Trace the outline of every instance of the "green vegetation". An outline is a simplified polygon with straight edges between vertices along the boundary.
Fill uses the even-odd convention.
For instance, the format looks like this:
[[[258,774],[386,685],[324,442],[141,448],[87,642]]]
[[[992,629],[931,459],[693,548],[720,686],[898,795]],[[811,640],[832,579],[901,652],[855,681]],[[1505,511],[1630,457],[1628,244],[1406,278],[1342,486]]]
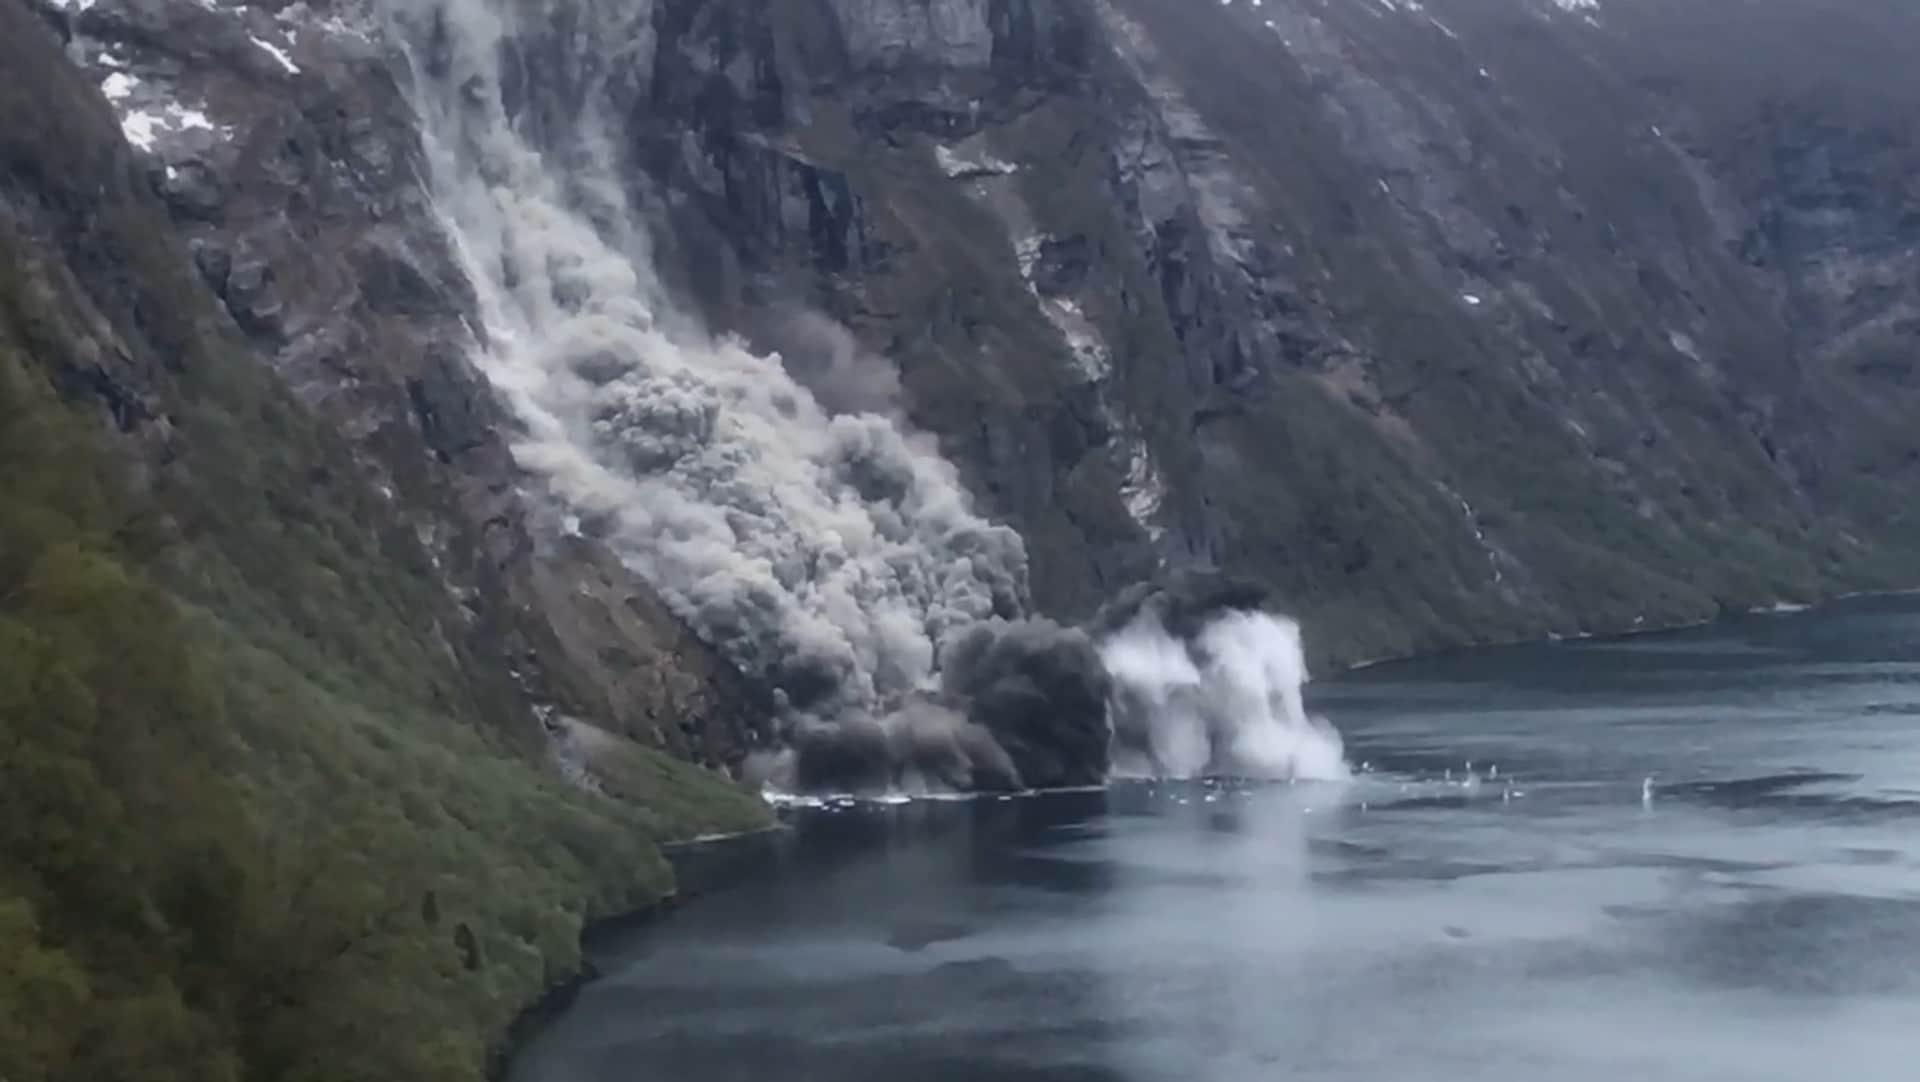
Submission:
[[[487,1044],[524,1002],[574,967],[582,921],[646,906],[672,887],[653,839],[759,824],[755,804],[691,768],[631,745],[618,746],[634,801],[664,795],[657,811],[583,796],[450,718],[380,712],[328,689],[206,610],[182,608],[136,565],[131,545],[146,517],[128,509],[82,418],[59,404],[13,348],[0,353],[0,615],[0,1076],[9,1080],[474,1078]]]
[[[521,1008],[576,968],[584,922],[650,906],[674,886],[657,842],[765,824],[760,802],[709,773],[608,735],[595,769],[607,797],[562,781],[482,626],[470,628],[412,531],[382,504],[344,443],[247,357],[194,277],[191,262],[99,98],[15,0],[0,0],[0,68],[19,75],[0,88],[0,818],[0,1078],[8,1082],[423,1082],[480,1077],[491,1045]]]

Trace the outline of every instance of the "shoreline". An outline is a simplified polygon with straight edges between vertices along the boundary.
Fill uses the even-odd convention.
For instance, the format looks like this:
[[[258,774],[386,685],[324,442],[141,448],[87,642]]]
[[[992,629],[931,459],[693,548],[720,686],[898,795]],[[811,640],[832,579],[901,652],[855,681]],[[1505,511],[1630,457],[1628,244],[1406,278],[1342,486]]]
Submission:
[[[551,985],[519,1010],[487,1054],[483,1075],[487,1082],[504,1082],[511,1064],[532,1037],[571,1007],[585,987],[605,975],[594,962],[590,953],[590,944],[610,936],[630,932],[667,916],[683,904],[683,897],[677,890],[646,907],[586,922],[580,934],[581,961],[578,967],[564,979]]]
[[[1920,587],[1878,590],[1849,591],[1805,602],[1776,601],[1747,609],[1725,610],[1703,619],[1669,624],[1650,624],[1615,630],[1580,632],[1564,635],[1550,632],[1543,636],[1490,640],[1372,658],[1339,666],[1323,680],[1331,681],[1343,676],[1387,665],[1444,658],[1472,652],[1565,644],[1618,641],[1698,630],[1745,620],[1803,615],[1851,601],[1920,596]]]
[[[775,838],[789,827],[776,817],[785,808],[831,806],[839,802],[855,803],[856,797],[795,797],[770,801],[762,794],[775,821],[766,827],[749,831],[708,834],[656,844],[674,869],[677,889],[650,905],[586,922],[579,936],[581,963],[575,972],[545,990],[516,1014],[487,1055],[484,1076],[488,1082],[505,1082],[510,1064],[535,1034],[570,1008],[586,986],[605,976],[592,959],[597,948],[648,927],[697,900],[705,893],[705,883],[687,887],[681,883],[690,857],[742,842]],[[1669,625],[1634,627],[1622,630],[1484,642],[1348,664],[1324,679],[1330,682],[1380,666],[1439,658],[1476,651],[1624,640],[1690,631],[1750,619],[1803,615],[1848,601],[1918,596],[1920,588],[1871,591],[1852,591],[1805,603],[1779,602],[1742,611],[1724,611],[1706,619]],[[1066,791],[1091,791],[1105,785],[1057,790],[1034,790],[1005,794],[958,794],[946,799],[963,800],[994,798],[1007,800]]]
[[[769,839],[789,828],[776,818],[768,825],[754,830],[705,834],[655,844],[674,871],[676,889],[648,905],[584,922],[579,936],[580,966],[521,1007],[487,1052],[482,1075],[489,1082],[504,1082],[511,1064],[532,1037],[571,1007],[585,987],[606,975],[594,961],[594,955],[610,942],[629,936],[667,918],[705,893],[704,884],[696,883],[690,888],[685,884],[683,863],[688,856],[732,843]]]

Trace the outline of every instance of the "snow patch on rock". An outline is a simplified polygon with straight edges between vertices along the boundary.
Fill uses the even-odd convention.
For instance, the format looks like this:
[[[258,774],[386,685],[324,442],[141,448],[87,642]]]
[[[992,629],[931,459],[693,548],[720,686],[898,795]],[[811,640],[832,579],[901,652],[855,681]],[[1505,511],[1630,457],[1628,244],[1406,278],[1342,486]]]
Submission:
[[[954,179],[974,179],[982,177],[1010,175],[1018,171],[1018,165],[997,158],[981,149],[971,153],[940,144],[935,150],[936,162],[945,175]]]
[[[152,152],[160,140],[168,136],[203,131],[225,138],[231,135],[230,130],[215,124],[205,111],[169,99],[163,91],[123,70],[113,70],[100,83],[102,94],[118,113],[123,133],[131,144],[143,151]]]
[[[1504,573],[1501,566],[1503,554],[1494,544],[1480,524],[1480,516],[1466,498],[1447,484],[1436,482],[1436,486],[1447,497],[1456,503],[1460,509],[1465,523],[1478,545],[1487,557],[1492,582],[1497,585],[1504,584]]]
[[[331,12],[323,14],[315,12],[305,2],[297,2],[279,11],[275,17],[277,22],[286,29],[290,40],[294,40],[297,28],[317,31],[326,36],[341,38],[350,38],[366,44],[374,39],[372,34],[365,26],[356,25],[337,13]]]
[[[1151,451],[1135,427],[1113,405],[1105,389],[1113,377],[1111,351],[1095,324],[1073,298],[1046,295],[1040,290],[1037,273],[1043,251],[1052,238],[1039,234],[1031,234],[1015,239],[1016,260],[1024,283],[1042,314],[1067,343],[1077,370],[1098,392],[1096,403],[1103,422],[1115,435],[1123,477],[1119,495],[1130,518],[1157,544],[1166,533],[1158,520],[1165,498],[1165,486]]]
[[[299,75],[301,70],[293,61],[283,48],[265,40],[259,36],[250,34],[249,37],[253,44],[270,55],[288,75]]]
[[[1044,235],[1035,234],[1016,238],[1014,248],[1021,276],[1043,315],[1068,344],[1080,373],[1090,382],[1102,382],[1111,377],[1111,355],[1102,337],[1076,301],[1062,297],[1049,297],[1042,294],[1037,285],[1037,271],[1044,248],[1051,238]]]
[[[1165,497],[1165,486],[1149,450],[1141,439],[1129,436],[1124,441],[1127,457],[1126,472],[1120,495],[1129,515],[1156,543],[1163,538],[1165,531],[1157,522]]]
[[[138,84],[138,80],[123,72],[116,71],[103,80],[101,86],[102,91],[110,103],[117,103],[130,98]]]

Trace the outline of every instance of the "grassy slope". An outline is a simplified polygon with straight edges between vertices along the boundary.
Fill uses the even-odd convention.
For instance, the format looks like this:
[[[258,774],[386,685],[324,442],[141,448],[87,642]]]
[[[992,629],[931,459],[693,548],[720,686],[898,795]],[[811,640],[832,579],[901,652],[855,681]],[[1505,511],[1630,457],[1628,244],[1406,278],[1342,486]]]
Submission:
[[[0,440],[7,452],[0,572],[34,588],[0,586],[0,632],[14,638],[0,690],[0,792],[8,827],[0,864],[0,1076],[12,1081],[75,1078],[472,1078],[489,1043],[521,1005],[574,966],[582,921],[650,904],[673,887],[655,841],[762,824],[759,803],[700,771],[625,745],[616,800],[585,795],[543,766],[538,732],[446,630],[460,619],[411,537],[388,528],[345,447],[248,362],[221,325],[103,103],[14,0],[0,3],[0,118]],[[120,438],[107,442],[102,402],[137,397]],[[79,878],[62,867],[91,853],[108,872]]]

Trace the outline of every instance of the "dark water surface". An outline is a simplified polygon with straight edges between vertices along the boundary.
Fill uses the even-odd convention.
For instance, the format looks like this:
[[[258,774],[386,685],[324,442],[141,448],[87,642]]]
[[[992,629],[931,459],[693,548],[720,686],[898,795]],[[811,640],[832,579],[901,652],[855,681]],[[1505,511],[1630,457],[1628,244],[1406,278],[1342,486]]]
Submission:
[[[1920,598],[1860,599],[1810,613],[1754,617],[1706,630],[1614,641],[1505,649],[1385,666],[1314,686],[1314,707],[1339,724],[1364,775],[1347,786],[1124,785],[1105,793],[804,813],[790,834],[707,856],[712,893],[600,959],[609,973],[518,1057],[513,1082],[772,1080],[1402,1080],[1920,1080]]]

